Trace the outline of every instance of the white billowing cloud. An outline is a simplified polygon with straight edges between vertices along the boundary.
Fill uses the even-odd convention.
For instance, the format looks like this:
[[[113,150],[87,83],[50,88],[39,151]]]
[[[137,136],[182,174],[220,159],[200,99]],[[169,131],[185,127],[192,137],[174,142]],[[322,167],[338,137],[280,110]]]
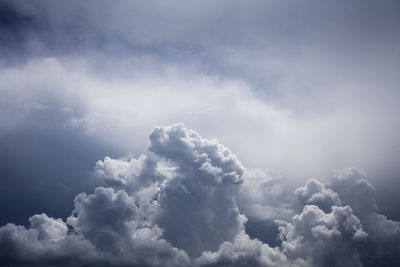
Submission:
[[[157,162],[149,158],[145,155],[141,155],[137,158],[130,156],[119,159],[112,159],[106,156],[103,161],[98,161],[95,166],[96,174],[100,177],[104,179],[106,183],[115,188],[121,188],[128,192],[137,192],[144,187],[148,187],[159,181],[163,181],[165,178],[157,169]]]
[[[109,188],[97,187],[92,194],[79,193],[75,199],[72,214],[65,220],[51,218],[44,214],[32,216],[28,227],[10,224],[0,227],[0,261],[6,266],[50,266],[54,265],[79,266],[241,266],[347,266],[378,265],[399,260],[399,223],[377,213],[373,187],[357,169],[348,169],[337,173],[329,187],[313,179],[294,191],[289,191],[279,178],[262,184],[259,178],[267,173],[260,171],[247,171],[234,153],[214,139],[207,139],[180,124],[156,127],[150,135],[149,150],[155,155],[112,159],[107,157],[95,165],[95,172],[99,178],[105,181]],[[281,242],[274,247],[246,233],[247,214],[251,220],[265,222],[275,220]],[[369,207],[361,207],[358,197],[364,198]],[[296,211],[300,204],[305,205],[301,212]],[[267,232],[258,231],[260,239]]]
[[[155,221],[166,230],[165,237],[174,245],[187,251],[192,255],[197,255],[206,250],[215,250],[224,241],[232,241],[238,233],[242,230],[245,219],[239,212],[236,202],[235,197],[241,188],[243,171],[243,167],[235,155],[227,148],[215,140],[208,140],[203,138],[195,131],[185,128],[180,124],[156,128],[150,136],[150,145],[149,150],[157,155],[170,161],[177,165],[176,176],[162,185],[158,194],[158,200],[160,207],[160,212]]]
[[[325,211],[330,211],[330,208],[335,205],[339,206],[341,205],[341,201],[337,193],[330,189],[326,189],[324,185],[320,182],[314,179],[311,179],[306,182],[305,186],[299,188],[295,190],[295,194],[300,201],[304,204],[309,204],[316,205],[320,208]]]
[[[280,227],[280,236],[282,239],[282,248],[289,258],[295,259],[300,258],[306,259],[311,262],[313,266],[362,266],[359,254],[357,250],[357,245],[367,237],[367,233],[363,230],[359,220],[353,213],[352,209],[348,206],[342,207],[333,206],[331,212],[327,213],[313,205],[306,205],[300,215],[295,215],[290,223],[283,223]]]
[[[287,256],[278,248],[272,248],[267,244],[263,243],[256,239],[251,239],[244,233],[237,235],[233,242],[223,242],[219,247],[217,252],[203,252],[201,256],[197,260],[198,266],[207,266],[211,267],[224,266],[238,267],[243,266],[274,266],[278,267],[293,266],[291,267],[309,266],[308,263],[301,259],[296,260],[292,262],[288,260]]]

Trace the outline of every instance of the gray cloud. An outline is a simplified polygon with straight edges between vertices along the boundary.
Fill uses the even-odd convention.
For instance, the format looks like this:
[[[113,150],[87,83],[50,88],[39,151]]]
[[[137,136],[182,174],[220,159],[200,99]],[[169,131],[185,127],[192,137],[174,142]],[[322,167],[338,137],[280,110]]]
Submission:
[[[135,204],[133,199],[124,191],[114,191],[113,189],[99,187],[92,195],[79,194],[74,201],[75,207],[72,214],[67,220],[67,224],[60,219],[53,219],[44,214],[40,215],[35,215],[30,218],[30,228],[8,224],[0,228],[0,242],[2,249],[0,260],[4,265],[39,266],[66,265],[71,266],[96,266],[100,265],[131,266],[166,266],[187,265],[189,260],[185,252],[172,247],[167,241],[161,239],[162,231],[156,226],[139,217],[143,214]]]
[[[378,207],[375,201],[375,188],[366,178],[365,174],[360,170],[356,168],[348,168],[333,173],[327,189],[321,182],[314,179],[307,181],[306,185],[295,190],[295,194],[303,204],[313,204],[327,212],[334,209],[335,205],[349,205],[362,226],[363,229],[368,235],[363,243],[359,243],[356,247],[360,256],[361,263],[366,266],[373,266],[389,264],[394,264],[400,261],[398,257],[400,246],[398,240],[400,232],[400,222],[391,220],[385,216],[378,213]]]
[[[337,193],[328,188],[327,190],[324,185],[320,182],[314,179],[311,179],[306,182],[305,186],[299,188],[295,190],[295,194],[298,198],[303,204],[311,204],[317,206],[326,212],[329,212],[331,207],[335,205],[341,206],[341,201]]]
[[[83,238],[83,236],[75,234],[68,234],[68,226],[60,219],[53,219],[44,214],[31,216],[30,221],[31,224],[29,228],[12,224],[8,224],[0,228],[0,260],[3,266],[35,266],[58,265],[81,265],[84,263],[94,263],[99,262],[102,258],[91,243]]]
[[[141,207],[137,207],[133,198],[128,195],[125,191],[115,191],[110,188],[97,188],[93,195],[80,194],[74,199],[75,207],[71,216],[67,218],[67,223],[73,227],[74,231],[82,235],[93,244],[99,250],[105,253],[116,265],[160,266],[160,265],[173,266],[180,264],[185,265],[188,260],[186,253],[177,249],[172,247],[167,241],[161,239],[162,231],[156,226],[151,224],[146,217],[148,210],[140,212]]]
[[[242,233],[237,236],[233,242],[225,242],[220,245],[217,252],[203,252],[201,256],[197,260],[198,266],[238,266],[283,266],[309,266],[308,263],[301,259],[292,262],[288,260],[286,255],[278,248],[272,248],[256,239],[251,239],[244,233]]]
[[[140,157],[136,158],[133,156],[129,156],[125,158],[117,159],[112,159],[106,156],[103,161],[98,161],[95,168],[97,176],[103,178],[107,184],[115,188],[119,188],[131,193],[139,191],[144,187],[148,187],[167,178],[157,170],[157,162],[142,154]]]
[[[280,235],[283,241],[282,246],[283,251],[286,252],[289,258],[303,258],[309,260],[313,266],[362,266],[359,254],[357,250],[357,245],[361,243],[367,237],[358,218],[353,214],[352,210],[349,206],[341,207],[333,206],[331,213],[326,213],[314,205],[307,205],[299,215],[294,216],[290,223],[284,223],[280,228]]]
[[[348,204],[354,209],[354,213],[359,217],[364,228],[369,234],[368,244],[364,248],[365,259],[367,266],[372,266],[382,264],[391,264],[400,262],[400,244],[398,241],[400,238],[400,222],[391,220],[385,216],[378,213],[378,207],[375,200],[375,189],[373,185],[367,181],[365,174],[361,171],[355,168],[349,168],[334,173],[332,179],[330,186],[338,193],[344,204]]]
[[[92,194],[81,193],[76,196],[72,213],[66,220],[52,218],[44,214],[31,216],[28,227],[10,224],[0,227],[0,262],[6,266],[50,266],[55,265],[78,266],[96,266],[100,265],[121,266],[243,266],[371,266],[398,262],[400,223],[377,213],[377,206],[374,200],[374,188],[358,169],[348,169],[335,173],[329,188],[313,178],[289,196],[288,186],[278,180],[260,184],[264,172],[246,170],[234,153],[214,139],[210,140],[200,136],[196,131],[186,128],[181,123],[168,126],[156,127],[150,136],[149,150],[155,155],[112,159],[107,157],[102,161],[98,161],[95,167],[97,178],[105,181],[109,188],[97,187]],[[275,232],[267,224],[273,221],[279,230],[279,242],[269,242],[272,237],[262,238]],[[247,222],[257,222],[263,230],[248,235]],[[361,197],[368,206],[361,206]],[[306,205],[298,214],[299,205]],[[275,214],[268,214],[275,209]]]
[[[254,258],[253,264],[266,264],[272,255],[282,255],[268,264],[298,264],[282,249],[275,220],[294,224],[293,219],[308,205],[316,205],[327,217],[332,216],[332,205],[349,206],[368,235],[361,244],[344,239],[352,260],[358,252],[363,265],[397,265],[399,252],[398,168],[399,148],[399,90],[400,6],[396,0],[379,3],[373,1],[321,3],[317,1],[204,1],[189,4],[181,0],[136,2],[122,0],[115,3],[96,1],[5,0],[0,3],[0,178],[0,221],[24,224],[28,215],[45,212],[50,219],[38,216],[26,226],[7,225],[0,229],[13,238],[3,244],[12,261],[27,265],[61,263],[70,264],[104,262],[108,264],[139,264],[139,260],[120,251],[126,246],[137,254],[145,253],[143,247],[155,250],[154,258],[148,253],[150,261],[141,264],[157,265],[164,251],[172,265],[176,256],[193,265],[197,255],[210,264],[240,265]],[[50,243],[61,248],[67,238],[82,248],[83,254],[73,263],[64,257],[70,249],[45,256],[43,251],[50,250]],[[216,136],[233,150],[227,152],[218,142],[206,139],[181,126],[159,127],[153,133],[149,148],[154,154],[147,155],[146,139],[153,126],[169,124],[178,121],[198,130],[207,138]],[[360,171],[348,170],[336,175],[332,182],[311,180],[293,193],[294,189],[311,177],[325,177],[327,171],[356,165],[371,175],[368,182]],[[31,250],[31,259],[9,251],[13,247],[25,246],[15,238],[33,233],[32,243],[43,250]],[[117,227],[102,213],[108,213],[97,206],[99,221],[93,219],[95,206],[100,203],[114,213],[116,202],[126,214],[116,214]],[[78,192],[90,192],[98,186],[110,187],[88,195],[80,195],[70,219],[71,200]],[[126,237],[144,231],[149,233],[144,242]],[[328,260],[330,253],[314,255],[320,263]],[[117,243],[114,248],[107,247],[103,239]],[[88,173],[99,158],[93,176]],[[89,228],[96,223],[101,232]],[[234,156],[235,153],[247,168],[243,167]],[[298,255],[300,262],[312,263]],[[332,237],[326,246],[337,241]],[[122,254],[119,262],[114,254]]]
[[[228,149],[214,140],[203,139],[197,132],[184,128],[180,123],[172,126],[156,128],[150,136],[150,151],[161,157],[165,158],[176,164],[176,176],[162,185],[158,197],[161,210],[155,221],[162,227],[166,229],[165,235],[174,245],[187,251],[192,255],[198,255],[205,250],[215,250],[222,241],[232,241],[242,229],[245,218],[240,215],[234,196],[241,190],[243,167],[235,155]]]
[[[375,184],[395,183],[399,173],[395,159],[399,157],[399,144],[396,138],[400,125],[394,114],[398,113],[398,80],[399,6],[397,1],[388,1],[384,4],[367,1],[362,4],[337,1],[333,4],[322,4],[316,1],[293,4],[287,1],[272,2],[242,1],[206,1],[189,5],[180,1],[136,3],[124,0],[112,5],[106,1],[70,1],[63,3],[55,1],[38,0],[34,1],[3,1],[2,8],[6,16],[1,20],[4,61],[1,81],[4,99],[18,98],[24,105],[31,106],[43,102],[48,106],[73,111],[67,119],[58,121],[78,132],[91,135],[113,146],[121,155],[127,152],[126,144],[135,139],[133,146],[139,146],[152,126],[180,121],[202,131],[207,136],[216,136],[240,155],[242,161],[249,167],[263,168],[268,167],[286,177],[303,181],[308,178],[323,176],[326,171],[356,165],[370,173],[386,173]],[[15,126],[27,112],[12,101],[5,101],[0,117],[3,126]],[[16,78],[25,90],[14,90],[19,85],[12,80]],[[144,145],[135,147],[135,151],[144,152]],[[28,97],[31,93],[40,99],[34,101]],[[38,92],[32,88],[52,88]],[[390,193],[391,200],[395,198],[394,188]]]

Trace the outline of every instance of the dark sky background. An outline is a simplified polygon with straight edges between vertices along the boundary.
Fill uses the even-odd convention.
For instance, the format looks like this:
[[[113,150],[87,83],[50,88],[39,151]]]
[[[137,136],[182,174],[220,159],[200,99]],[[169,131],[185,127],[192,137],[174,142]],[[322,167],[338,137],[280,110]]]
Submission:
[[[397,227],[392,236],[399,234],[400,210],[398,206],[400,185],[400,105],[400,3],[396,1],[337,1],[328,3],[319,1],[215,1],[188,2],[175,0],[138,2],[126,1],[14,1],[2,0],[0,7],[0,224],[33,225],[28,219],[31,215],[45,213],[51,217],[66,220],[76,205],[73,200],[78,193],[94,194],[96,187],[110,185],[95,172],[96,163],[106,157],[124,161],[128,155],[146,154],[157,162],[161,158],[174,162],[174,155],[149,149],[149,136],[155,127],[180,122],[209,139],[216,138],[233,152],[243,164],[244,189],[237,194],[234,206],[247,217],[246,233],[272,246],[284,246],[275,237],[279,231],[276,220],[290,221],[295,214],[300,214],[304,205],[315,204],[311,198],[302,203],[293,192],[311,178],[319,180],[328,188],[335,188],[335,172],[351,167],[362,170],[364,174],[345,174],[353,179],[367,179],[374,188],[375,214],[382,214]],[[217,250],[219,243],[196,247],[194,240],[186,249],[183,241],[170,228],[170,218],[155,214],[151,222],[167,230],[162,237],[175,246],[186,251],[193,261],[192,251]],[[351,206],[367,232],[370,222],[338,185],[341,202],[329,202]],[[313,255],[316,265],[329,264],[317,255]],[[361,256],[364,265],[377,263]],[[383,242],[387,246],[397,249],[400,244]],[[298,252],[285,252],[289,259]],[[369,243],[367,250],[379,245]],[[166,213],[171,202],[162,208]],[[180,167],[184,160],[175,163]]]

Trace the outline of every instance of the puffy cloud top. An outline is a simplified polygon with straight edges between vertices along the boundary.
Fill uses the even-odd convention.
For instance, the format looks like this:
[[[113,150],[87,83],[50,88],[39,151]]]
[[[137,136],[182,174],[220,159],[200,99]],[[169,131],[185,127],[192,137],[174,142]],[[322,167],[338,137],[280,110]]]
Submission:
[[[120,159],[112,159],[106,156],[103,161],[98,161],[95,168],[97,175],[103,178],[107,184],[114,187],[123,189],[129,192],[136,192],[145,187],[147,187],[158,181],[161,181],[166,178],[157,171],[157,163],[149,158],[145,155],[142,155],[137,158],[131,156]]]
[[[227,148],[220,144],[215,140],[208,140],[203,138],[195,131],[187,129],[181,124],[176,124],[169,126],[156,128],[150,136],[150,151],[176,164],[176,176],[162,185],[158,197],[161,212],[157,217],[156,222],[166,230],[165,235],[168,240],[177,247],[184,249],[193,255],[198,255],[205,250],[215,250],[224,241],[232,241],[242,229],[245,218],[239,214],[236,202],[235,196],[241,189],[243,170],[242,165],[234,154]]]
[[[359,254],[356,248],[356,244],[366,238],[367,234],[363,230],[359,220],[353,213],[352,209],[348,206],[342,207],[333,206],[331,212],[327,213],[313,205],[306,205],[303,210],[302,213],[293,217],[292,222],[283,224],[280,228],[280,234],[283,241],[282,246],[283,250],[287,253],[290,258],[304,258],[308,260],[315,266],[360,266],[362,265],[359,259]]]
[[[177,163],[182,171],[190,171],[194,169],[199,170],[204,174],[204,179],[207,177],[217,183],[242,183],[243,166],[234,154],[227,148],[214,139],[210,140],[202,138],[196,131],[186,128],[181,124],[175,124],[167,127],[157,127],[150,136],[150,145],[149,150],[153,152],[157,155]]]
[[[155,155],[112,159],[108,157],[96,163],[95,172],[109,187],[97,187],[92,194],[81,193],[76,196],[72,213],[65,221],[40,214],[30,217],[28,227],[10,224],[0,227],[0,263],[5,266],[100,266],[237,266],[375,266],[400,262],[400,223],[377,213],[373,187],[358,169],[347,169],[336,173],[328,187],[313,178],[294,191],[278,180],[264,182],[251,176],[232,152],[217,141],[203,138],[196,131],[185,128],[181,123],[155,128],[150,137],[150,149]],[[250,219],[258,222],[261,229],[256,237],[246,234],[247,212]],[[260,240],[274,228],[280,242],[273,246]],[[244,183],[244,176],[251,181]],[[303,207],[300,213],[298,207]]]
[[[312,204],[318,206],[325,211],[329,211],[331,206],[337,205],[341,205],[341,201],[337,193],[330,189],[326,189],[324,185],[320,182],[314,179],[311,179],[306,182],[305,186],[299,188],[295,190],[295,194],[302,203],[307,204]]]

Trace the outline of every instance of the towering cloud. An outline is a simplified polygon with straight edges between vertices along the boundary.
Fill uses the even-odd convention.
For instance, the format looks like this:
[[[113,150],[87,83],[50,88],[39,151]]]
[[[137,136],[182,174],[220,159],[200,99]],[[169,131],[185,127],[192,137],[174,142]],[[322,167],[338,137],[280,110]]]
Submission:
[[[236,156],[228,149],[214,140],[203,139],[197,132],[185,128],[180,123],[171,126],[156,128],[150,136],[150,151],[172,162],[176,167],[176,173],[174,178],[167,181],[162,185],[158,194],[158,199],[161,210],[155,221],[162,227],[166,229],[165,235],[174,245],[187,251],[192,255],[198,255],[205,250],[215,250],[224,241],[232,241],[242,229],[245,218],[240,215],[235,199],[236,194],[240,191],[242,182],[243,168]]]
[[[316,1],[205,0],[199,1],[172,0],[128,1],[90,0],[0,0],[0,266],[293,266],[322,267],[341,266],[400,266],[400,214],[399,203],[400,113],[400,30],[400,5],[398,0],[374,1]],[[336,172],[329,178],[328,171],[340,169],[356,165],[362,170],[351,168]]]
[[[97,266],[101,265],[114,266],[294,266],[373,266],[399,262],[399,223],[377,213],[373,187],[358,169],[347,169],[335,174],[328,187],[313,178],[295,190],[289,198],[285,185],[275,181],[259,184],[252,182],[243,183],[245,178],[253,179],[235,155],[218,141],[203,138],[196,131],[185,128],[181,123],[155,128],[151,134],[149,148],[151,155],[130,156],[117,159],[106,158],[96,163],[94,174],[109,187],[97,187],[92,194],[81,193],[76,196],[72,213],[66,220],[52,218],[43,213],[29,218],[30,226],[18,226],[11,223],[0,227],[0,263],[5,266]],[[252,219],[259,219],[263,217],[254,215],[264,209],[266,213],[284,208],[290,211],[284,215],[271,214],[267,220],[275,220],[279,241],[275,246],[259,240],[272,229],[266,227],[252,238],[246,233],[247,211]],[[296,214],[299,206],[304,207]]]

